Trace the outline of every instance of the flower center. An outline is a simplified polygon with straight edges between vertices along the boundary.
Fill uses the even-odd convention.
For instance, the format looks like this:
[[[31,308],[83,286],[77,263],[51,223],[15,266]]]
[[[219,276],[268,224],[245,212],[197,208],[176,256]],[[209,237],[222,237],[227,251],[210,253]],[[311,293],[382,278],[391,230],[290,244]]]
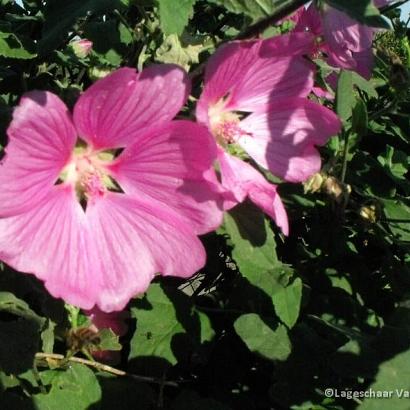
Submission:
[[[114,158],[114,154],[107,152],[93,152],[89,147],[77,146],[74,150],[70,160],[61,173],[57,183],[64,183],[74,186],[78,201],[85,207],[87,202],[98,197],[102,197],[108,190],[115,191],[122,191],[117,182],[109,175],[105,166],[108,162]]]
[[[208,112],[211,131],[215,138],[218,144],[224,147],[227,145],[236,143],[241,136],[248,135],[250,134],[240,128],[241,114],[231,111],[225,111],[224,109],[228,98],[222,98],[215,104],[210,106]]]

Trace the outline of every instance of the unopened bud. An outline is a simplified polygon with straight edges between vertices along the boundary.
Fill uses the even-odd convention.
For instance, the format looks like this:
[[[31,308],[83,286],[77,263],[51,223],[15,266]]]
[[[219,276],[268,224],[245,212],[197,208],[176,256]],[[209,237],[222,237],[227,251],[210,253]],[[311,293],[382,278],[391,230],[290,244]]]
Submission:
[[[92,49],[93,43],[93,42],[87,39],[82,39],[71,43],[71,46],[75,55],[79,58],[84,58],[89,55]]]
[[[111,73],[111,69],[110,69],[106,67],[90,67],[88,70],[88,74],[90,78],[92,81],[96,81],[107,76],[107,75]]]
[[[346,203],[350,193],[351,193],[351,186],[340,181],[335,177],[332,176],[327,178],[323,185],[323,191],[328,195],[334,199],[338,203]]]
[[[374,204],[369,204],[371,205],[365,205],[361,207],[359,211],[359,216],[360,214],[361,218],[368,222],[372,223],[376,223],[379,217],[379,211],[378,207]]]
[[[321,173],[317,173],[313,175],[304,183],[304,192],[307,193],[314,193],[320,191],[325,180],[325,175],[324,177]]]

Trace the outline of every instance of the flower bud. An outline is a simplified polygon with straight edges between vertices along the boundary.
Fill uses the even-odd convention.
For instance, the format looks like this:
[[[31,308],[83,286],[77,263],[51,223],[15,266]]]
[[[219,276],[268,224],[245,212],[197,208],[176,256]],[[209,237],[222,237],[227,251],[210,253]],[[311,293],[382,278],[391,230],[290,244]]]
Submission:
[[[325,178],[321,173],[317,173],[313,175],[304,183],[304,192],[307,193],[314,193],[320,191],[325,180]]]
[[[378,219],[380,214],[380,210],[378,204],[367,204],[369,205],[365,205],[360,208],[359,213],[360,217],[364,220],[371,223],[376,223]]]
[[[347,203],[348,198],[351,191],[351,186],[340,181],[335,177],[331,176],[326,179],[322,186],[323,191],[328,195],[335,201],[340,204],[343,203]]]
[[[81,39],[70,44],[75,55],[79,58],[84,58],[89,55],[92,49],[93,43],[92,41],[85,39]]]
[[[106,67],[90,67],[88,70],[88,74],[90,78],[92,81],[96,81],[105,77],[109,74],[111,73],[111,69]]]

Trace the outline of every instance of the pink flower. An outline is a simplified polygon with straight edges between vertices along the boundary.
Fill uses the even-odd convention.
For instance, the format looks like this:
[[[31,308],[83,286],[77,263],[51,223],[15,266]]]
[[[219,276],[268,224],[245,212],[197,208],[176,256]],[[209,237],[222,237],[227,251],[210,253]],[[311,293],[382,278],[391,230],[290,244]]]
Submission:
[[[232,148],[238,146],[248,154],[259,166],[288,181],[296,182],[303,181],[320,170],[321,160],[315,145],[323,145],[330,136],[339,132],[340,123],[336,115],[326,108],[314,103],[307,98],[312,89],[314,72],[313,65],[302,58],[294,55],[301,49],[294,43],[288,56],[286,48],[279,52],[284,39],[275,37],[267,42],[261,41],[234,42],[220,48],[210,59],[206,68],[204,89],[197,106],[196,114],[198,121],[208,126],[217,142],[222,184],[233,196],[227,207],[243,201],[247,196],[266,213],[272,217],[286,235],[288,231],[288,222],[285,210],[274,185],[270,183],[255,169],[247,163],[229,154]],[[269,59],[260,56],[260,52],[267,44],[271,50],[276,50]]]
[[[84,309],[91,309],[96,305],[103,311],[122,310],[132,296],[145,291],[156,274],[189,277],[205,264],[205,251],[197,236],[214,229],[221,223],[222,212],[219,208],[215,174],[212,170],[216,149],[207,129],[190,121],[171,121],[185,103],[190,89],[186,73],[172,64],[151,67],[138,74],[131,68],[122,68],[94,84],[83,94],[75,105],[73,119],[62,101],[52,93],[37,91],[27,93],[15,110],[8,132],[9,141],[0,171],[0,259],[19,271],[32,273],[42,280],[51,294]]]
[[[327,62],[332,66],[355,71],[366,78],[370,77],[373,61],[372,42],[376,29],[359,23],[351,18],[345,13],[327,5],[324,6],[323,11],[319,11],[313,2],[308,8],[302,7],[291,19],[296,22],[294,32],[308,32],[313,34],[317,38],[316,49],[314,54],[323,53],[326,57]],[[389,0],[376,0],[376,5],[380,7],[389,3]]]
[[[84,58],[89,55],[91,51],[93,46],[93,42],[87,39],[82,39],[71,43],[74,52],[76,56],[80,58]]]

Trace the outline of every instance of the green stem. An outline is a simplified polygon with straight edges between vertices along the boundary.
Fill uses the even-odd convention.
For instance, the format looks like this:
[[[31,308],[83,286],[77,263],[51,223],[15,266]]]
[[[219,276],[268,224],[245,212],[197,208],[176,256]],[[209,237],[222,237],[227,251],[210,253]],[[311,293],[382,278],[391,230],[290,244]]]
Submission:
[[[235,39],[245,39],[254,37],[262,32],[267,28],[273,24],[277,22],[291,14],[302,6],[308,3],[310,0],[285,0],[276,10],[274,14],[250,26],[243,32],[238,35]]]
[[[343,184],[344,183],[346,175],[347,167],[347,162],[349,143],[349,134],[345,131],[343,129],[342,134],[343,138],[344,136],[343,156],[342,168],[340,180]]]

